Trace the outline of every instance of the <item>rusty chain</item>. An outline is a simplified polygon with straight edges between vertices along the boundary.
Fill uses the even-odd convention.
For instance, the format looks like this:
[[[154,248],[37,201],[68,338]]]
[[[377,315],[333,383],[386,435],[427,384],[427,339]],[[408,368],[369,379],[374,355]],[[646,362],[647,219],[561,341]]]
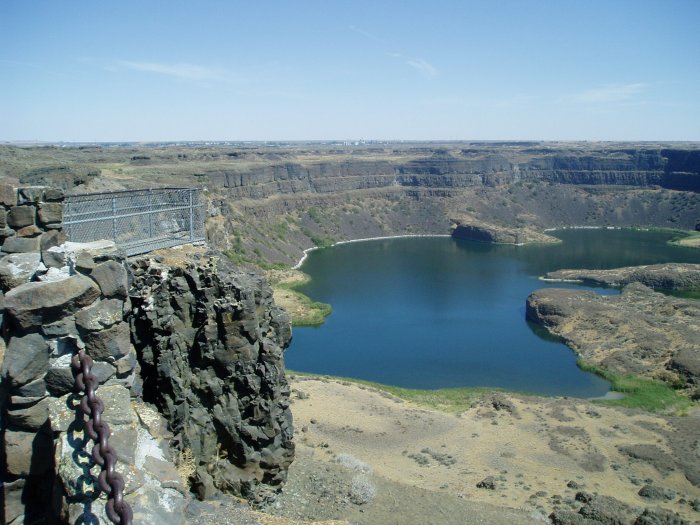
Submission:
[[[75,378],[75,390],[85,392],[79,404],[81,409],[88,418],[85,427],[87,434],[94,442],[92,456],[94,460],[102,469],[98,477],[98,485],[108,496],[106,507],[107,516],[114,524],[123,525],[132,525],[133,512],[129,504],[124,500],[123,495],[125,484],[123,477],[115,470],[118,457],[114,448],[109,445],[110,428],[106,422],[102,421],[102,414],[104,410],[104,402],[95,394],[99,383],[97,378],[92,372],[93,360],[84,350],[80,350],[72,359],[72,365],[76,373]]]

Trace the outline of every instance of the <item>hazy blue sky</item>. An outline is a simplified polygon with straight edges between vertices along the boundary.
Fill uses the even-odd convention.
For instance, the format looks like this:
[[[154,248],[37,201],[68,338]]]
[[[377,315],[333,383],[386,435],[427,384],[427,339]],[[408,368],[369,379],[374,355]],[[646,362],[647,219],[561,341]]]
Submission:
[[[1,0],[0,11],[0,140],[101,141],[128,140],[393,139],[579,139],[602,140],[700,140],[700,0],[633,0],[333,1],[113,0],[109,1]]]

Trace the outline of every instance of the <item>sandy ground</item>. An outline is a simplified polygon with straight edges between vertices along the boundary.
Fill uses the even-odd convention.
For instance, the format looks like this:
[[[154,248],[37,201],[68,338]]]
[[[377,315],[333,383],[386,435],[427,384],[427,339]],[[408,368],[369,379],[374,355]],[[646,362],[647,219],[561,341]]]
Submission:
[[[394,486],[395,523],[430,523],[424,520],[401,521],[411,517],[417,491],[428,497],[443,497],[444,502],[457,500],[517,509],[519,515],[493,514],[490,518],[477,521],[439,519],[435,522],[523,523],[539,521],[556,507],[576,509],[574,497],[579,490],[612,496],[641,510],[647,507],[662,507],[679,513],[692,523],[700,519],[700,513],[692,508],[692,501],[700,497],[700,490],[687,480],[666,437],[675,430],[666,418],[642,412],[632,412],[576,399],[531,397],[498,394],[484,397],[478,404],[462,414],[452,415],[423,408],[367,387],[342,381],[296,377],[292,382],[292,409],[294,414],[298,461],[337,464],[337,458],[351,456],[366,465],[378,489],[376,501],[363,506],[364,523],[394,522],[380,517],[372,519],[372,505],[377,504],[383,486]],[[646,445],[658,450],[657,459],[633,459],[617,447],[630,445]],[[647,483],[673,492],[672,500],[651,501],[636,494]],[[477,483],[493,475],[495,489],[477,488]],[[294,477],[304,475],[302,466],[297,470],[292,466],[288,487],[294,487]],[[353,517],[318,515],[318,519]],[[696,443],[696,459],[700,462],[700,446]],[[401,517],[401,508],[410,515]]]
[[[689,247],[700,248],[700,236],[693,236],[695,237],[690,237],[683,239],[681,239],[678,243],[679,245]]]

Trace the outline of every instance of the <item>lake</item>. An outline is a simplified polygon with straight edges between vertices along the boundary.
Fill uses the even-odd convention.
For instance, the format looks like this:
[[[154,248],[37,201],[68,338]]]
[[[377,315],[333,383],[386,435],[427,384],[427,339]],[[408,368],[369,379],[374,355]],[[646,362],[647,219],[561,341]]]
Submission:
[[[546,272],[564,268],[605,268],[666,262],[700,262],[700,250],[668,245],[669,233],[627,230],[581,229],[553,232],[564,242],[553,245],[495,245],[440,237],[401,238],[344,244],[311,252],[301,268],[312,280],[300,290],[315,300],[332,304],[333,312],[319,328],[295,327],[292,345],[286,353],[286,365],[290,370],[356,378],[402,387],[426,389],[473,386],[488,386],[548,395],[583,397],[603,396],[609,389],[609,383],[576,367],[576,356],[566,345],[552,339],[525,320],[525,300],[532,291],[546,287],[585,287],[572,284],[543,282],[537,278]],[[619,293],[614,289],[598,289],[599,293]]]

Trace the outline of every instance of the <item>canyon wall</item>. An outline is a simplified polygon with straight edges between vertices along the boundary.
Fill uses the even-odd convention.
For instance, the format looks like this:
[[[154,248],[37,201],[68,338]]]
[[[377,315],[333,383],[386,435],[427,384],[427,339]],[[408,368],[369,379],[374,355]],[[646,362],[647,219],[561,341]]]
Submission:
[[[240,169],[207,172],[209,184],[228,189],[228,194],[235,197],[259,199],[273,195],[304,192],[325,193],[396,186],[458,188],[481,186],[496,186],[524,181],[585,185],[618,185],[642,187],[658,187],[686,191],[700,191],[700,153],[692,150],[611,150],[582,154],[545,150],[519,150],[518,154],[468,150],[438,152],[422,158],[405,160],[400,157],[390,160],[365,160],[360,157],[350,160],[307,162],[302,163],[286,162]]]

